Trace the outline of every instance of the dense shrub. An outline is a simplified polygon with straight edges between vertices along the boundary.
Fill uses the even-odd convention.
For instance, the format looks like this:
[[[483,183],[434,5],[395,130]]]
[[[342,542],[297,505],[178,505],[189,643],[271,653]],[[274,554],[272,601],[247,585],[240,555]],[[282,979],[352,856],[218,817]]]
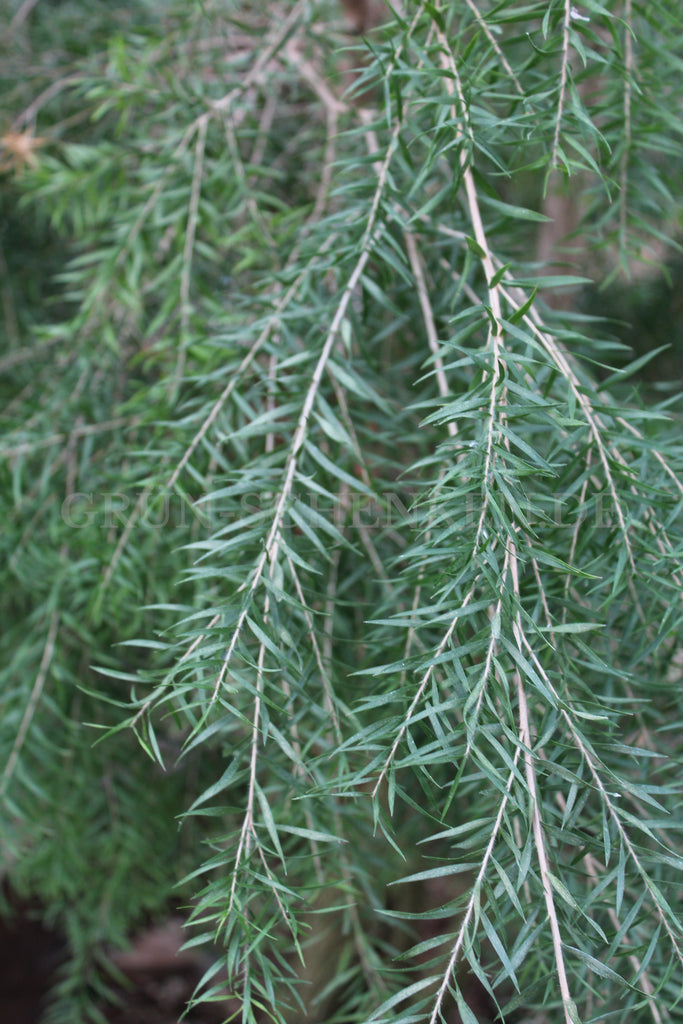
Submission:
[[[228,994],[242,1020],[394,1021],[507,1021],[674,1021],[680,1013],[682,934],[680,918],[681,432],[676,395],[641,398],[608,325],[579,311],[576,289],[592,275],[623,283],[643,258],[665,260],[676,240],[681,176],[681,18],[677,2],[407,2],[367,39],[351,42],[340,8],[328,3],[206,1],[195,4],[22,4],[5,39],[0,68],[11,104],[2,139],[4,296],[1,475],[4,639],[0,760],[3,868],[14,890],[37,899],[68,936],[72,956],[57,981],[49,1020],[95,1019],[107,978],[107,952],[170,904],[188,909],[188,940],[215,949],[199,998]],[[567,194],[573,205],[575,268],[553,266],[563,258],[548,215]]]

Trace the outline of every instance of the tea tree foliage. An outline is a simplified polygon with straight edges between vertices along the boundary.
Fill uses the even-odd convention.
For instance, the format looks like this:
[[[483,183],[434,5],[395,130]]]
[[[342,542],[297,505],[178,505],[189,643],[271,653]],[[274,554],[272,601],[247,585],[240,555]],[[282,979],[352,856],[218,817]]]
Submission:
[[[12,110],[2,136],[5,288],[2,461],[4,645],[0,734],[3,866],[13,888],[36,897],[67,933],[73,954],[56,987],[49,1020],[95,1019],[109,949],[171,901],[189,908],[188,939],[214,951],[197,999],[228,996],[238,1020],[390,1022],[503,1020],[665,1022],[678,1019],[683,975],[680,876],[682,502],[680,420],[674,396],[646,405],[633,385],[638,366],[613,371],[610,325],[557,309],[557,297],[592,276],[637,273],[637,260],[675,245],[681,177],[681,17],[677,2],[406,1],[366,40],[350,43],[338,6],[310,0],[264,4],[209,1],[96,9],[96,39],[69,36],[76,5],[41,5],[15,20],[1,59]],[[537,256],[548,197],[565,189],[581,206],[578,270],[559,272]],[[13,244],[18,226],[42,251]],[[472,977],[491,1005],[474,1005]]]

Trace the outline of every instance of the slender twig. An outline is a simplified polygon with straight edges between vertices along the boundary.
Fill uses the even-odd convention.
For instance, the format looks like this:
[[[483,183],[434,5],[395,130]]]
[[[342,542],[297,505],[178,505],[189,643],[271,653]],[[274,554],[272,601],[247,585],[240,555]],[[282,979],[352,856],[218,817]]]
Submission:
[[[650,877],[644,868],[620,816],[613,799],[613,794],[608,791],[596,766],[593,752],[576,727],[566,703],[562,701],[547,673],[524,636],[523,642],[536,668],[560,710],[560,714],[566,723],[573,740],[594,781],[596,788],[600,795],[639,874],[652,898],[655,912],[664,927],[679,961],[683,966],[683,950],[676,937],[669,921],[661,906],[656,884]]]
[[[465,612],[474,594],[478,580],[478,576],[452,618],[448,627],[442,638],[429,666],[421,678],[413,698],[394,740],[391,749],[384,762],[372,792],[373,797],[376,795],[390,766],[394,759],[397,750],[410,724],[425,690],[430,680],[436,664],[445,650],[452,637],[459,620]]]
[[[38,672],[7,763],[0,779],[0,796],[3,796],[12,777],[32,720],[36,711],[54,652],[59,622],[59,613],[54,611],[51,618]]]
[[[175,394],[180,384],[186,357],[186,346],[189,342],[190,330],[190,287],[194,246],[198,217],[198,209],[200,196],[208,121],[203,120],[198,129],[195,153],[195,162],[188,213],[180,285],[180,303],[181,335],[175,375],[171,385],[171,393]]]
[[[417,247],[414,236],[410,231],[404,231],[404,238],[412,271],[417,285],[418,294],[429,345],[434,358],[435,374],[440,395],[445,400],[450,396],[450,391],[443,365],[443,361],[439,347],[437,332],[421,259]],[[457,423],[453,420],[449,420],[447,424],[449,435],[454,438],[457,434]]]
[[[247,615],[250,598],[260,585],[265,567],[268,562],[272,565],[276,562],[280,543],[279,538],[287,504],[292,490],[300,452],[307,432],[308,422],[325,369],[354,289],[362,274],[372,249],[366,243],[347,284],[329,330],[310,382],[285,466],[283,482],[274,512],[272,524],[265,543],[249,583],[243,607],[233,631],[221,669],[217,678],[211,703],[215,703],[223,680]]]
[[[233,654],[247,614],[251,598],[261,582],[266,564],[274,565],[277,560],[280,543],[280,534],[288,501],[292,491],[300,453],[308,431],[308,424],[325,371],[350,303],[377,241],[379,232],[377,222],[381,199],[384,192],[389,169],[396,147],[401,125],[400,120],[394,127],[379,174],[363,237],[359,245],[360,254],[344,288],[314,369],[292,440],[285,465],[283,479],[273,516],[273,520],[262,551],[253,572],[245,595],[243,607],[233,631],[213,693],[211,704],[215,703],[224,677]],[[233,384],[240,378],[233,378]]]
[[[437,35],[441,48],[440,60],[443,69],[449,73],[445,79],[445,86],[451,96],[457,96],[465,128],[457,127],[456,132],[461,141],[460,162],[469,215],[480,254],[480,259],[486,282],[492,321],[489,325],[489,343],[491,347],[493,363],[488,419],[485,462],[483,471],[484,495],[474,546],[478,550],[483,534],[485,521],[488,509],[489,481],[494,459],[494,434],[496,406],[501,375],[500,357],[502,345],[501,325],[502,317],[501,289],[499,281],[494,283],[495,269],[483,224],[474,176],[466,150],[466,140],[473,142],[471,129],[467,122],[467,110],[459,74],[453,54],[445,34],[439,28]],[[499,398],[500,407],[504,407],[506,400],[504,387]],[[454,104],[452,108],[453,121],[457,124],[457,112]]]
[[[14,120],[12,124],[13,131],[33,121],[38,111],[51,99],[58,94],[64,89],[76,82],[81,81],[84,76],[79,72],[66,75],[53,82],[40,93]]]
[[[307,605],[299,577],[291,557],[287,555],[287,561],[307,627],[310,641],[313,649],[323,688],[323,704],[331,719],[336,740],[341,745],[342,741],[341,728],[338,714],[333,697],[333,690],[326,665],[331,663],[331,655],[324,658],[318,641],[314,624]]]
[[[138,417],[119,417],[99,423],[78,425],[67,433],[52,434],[38,441],[25,442],[5,449],[0,448],[0,458],[11,458],[21,455],[31,453],[40,449],[64,443],[68,443],[76,439],[118,429],[122,427],[134,427],[139,421]]]
[[[518,92],[523,99],[526,99],[527,95],[520,82],[517,76],[511,67],[499,44],[481,13],[473,1],[474,0],[466,0],[467,5],[474,14],[477,21],[483,30],[494,51],[499,58],[503,67],[512,80]]]
[[[550,166],[555,168],[557,163],[560,135],[565,105],[567,84],[569,73],[569,44],[571,21],[571,0],[565,0],[562,34],[562,51],[560,75],[559,94],[555,128]]]
[[[533,332],[540,340],[567,382],[574,397],[581,408],[588,425],[602,465],[624,540],[630,565],[635,575],[636,567],[630,535],[612,471],[609,462],[609,453],[603,440],[600,419],[574,371],[566,354],[558,343],[544,329],[533,308],[524,317],[524,321],[530,326]],[[502,290],[514,309],[521,309],[521,301],[517,301],[507,289]],[[505,274],[505,279],[509,281],[509,276]]]
[[[491,676],[493,659],[496,653],[500,636],[500,617],[503,599],[502,594],[505,588],[510,566],[510,556],[511,552],[509,546],[506,548],[505,559],[500,581],[501,596],[496,604],[495,608],[491,607],[489,619],[490,623],[490,635],[483,670],[473,689],[473,693],[479,690],[477,700],[471,715],[466,717],[467,742],[463,760],[468,758],[472,748],[478,718],[485,694],[488,681]]]
[[[517,689],[520,725],[520,739],[524,746],[525,775],[532,807],[532,824],[534,841],[551,933],[556,967],[566,1024],[575,1024],[575,1016],[572,1012],[573,1002],[570,993],[562,942],[548,861],[534,761],[532,738],[527,697],[520,670],[517,666],[514,673]],[[515,596],[520,600],[516,543],[510,538],[508,544],[511,555],[511,575]],[[517,610],[513,623],[513,632],[518,649],[522,654],[524,645],[521,612]]]
[[[636,976],[639,976],[640,983],[642,990],[648,998],[648,1006],[655,1024],[663,1024],[664,1018],[661,1013],[655,997],[654,988],[646,971],[643,970],[641,961],[635,953],[629,953],[628,958],[634,970]],[[595,885],[599,884],[599,865],[597,860],[590,852],[586,851],[583,858],[588,873]],[[617,934],[621,928],[621,923],[615,909],[609,905],[607,911]],[[562,793],[558,793],[556,797],[558,805],[564,814],[568,805]],[[670,1015],[666,1008],[662,1006],[666,1019],[670,1019]]]
[[[232,910],[235,897],[240,865],[243,857],[247,859],[253,845],[257,839],[254,810],[256,789],[256,781],[258,758],[258,747],[261,734],[260,729],[260,722],[263,697],[263,676],[265,652],[265,645],[260,643],[257,664],[256,690],[252,717],[248,787],[245,811],[233,867],[228,910],[228,915]],[[266,594],[265,609],[267,614],[269,604],[269,600]]]
[[[26,20],[39,1],[40,0],[23,0],[23,2],[12,18],[8,27],[7,31],[9,35]]]
[[[494,455],[494,432],[497,390],[500,378],[500,358],[502,342],[501,330],[502,312],[499,283],[492,284],[495,273],[493,261],[490,253],[481,215],[474,176],[463,144],[460,155],[461,168],[465,186],[467,205],[488,287],[489,302],[493,316],[493,323],[489,327],[489,344],[492,350],[493,364],[488,420],[485,463],[482,478],[488,483]],[[381,770],[373,790],[373,797],[377,793],[429,682],[435,665],[450,641],[459,620],[473,597],[478,581],[478,574],[476,579],[457,610],[440,642],[434,657],[419,683],[412,701]],[[441,30],[436,30],[441,49],[441,66],[450,73],[444,80],[448,92],[453,96],[457,95],[464,118],[466,110],[458,71],[446,37]],[[484,532],[484,526],[488,505],[489,488],[486,486],[470,560],[474,561],[479,551]],[[460,127],[457,132],[464,143],[465,131]],[[502,407],[505,403],[505,392],[503,388],[500,403]],[[453,120],[457,123],[457,114],[454,105],[452,111]]]
[[[278,51],[282,47],[290,33],[306,9],[308,0],[298,0],[285,18],[272,35],[271,41],[263,49],[252,67],[239,84],[218,100],[212,101],[211,106],[213,110],[220,112],[230,108],[239,96],[259,82],[266,68]]]
[[[619,213],[620,245],[625,250],[628,206],[628,165],[630,156],[632,127],[631,109],[632,99],[632,81],[634,70],[634,59],[632,31],[632,0],[624,0],[624,31],[625,35],[624,50],[624,85],[623,108],[624,127],[622,144],[623,148],[620,164],[620,209]]]
[[[440,1015],[442,1005],[464,947],[470,923],[480,902],[480,894],[496,844],[516,773],[516,769],[522,746],[518,746],[515,751],[512,766],[508,775],[504,791],[490,837],[476,877],[471,887],[470,895],[441,984],[437,992],[429,1024],[437,1024],[437,1021],[443,1019]]]
[[[140,493],[132,509],[127,515],[126,524],[120,536],[115,549],[104,573],[103,578],[98,590],[96,607],[100,607],[105,593],[112,579],[117,565],[127,545],[133,530],[145,509],[149,498],[153,491],[152,485],[148,485]]]

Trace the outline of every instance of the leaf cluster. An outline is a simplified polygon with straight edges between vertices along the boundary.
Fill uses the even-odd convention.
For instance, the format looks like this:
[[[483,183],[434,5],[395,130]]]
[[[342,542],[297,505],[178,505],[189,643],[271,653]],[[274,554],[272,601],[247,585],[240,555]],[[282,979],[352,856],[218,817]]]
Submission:
[[[23,316],[5,333],[0,494],[3,510],[5,637],[0,764],[3,845],[9,878],[66,923],[73,954],[53,1014],[93,1014],[100,951],[179,892],[188,907],[190,943],[221,949],[195,998],[236,1000],[242,1022],[337,1021],[478,1021],[675,1021],[681,992],[680,841],[682,506],[680,415],[672,401],[653,405],[622,385],[640,366],[612,368],[613,343],[598,320],[552,308],[588,275],[633,268],[634,257],[665,243],[679,212],[681,15],[672,3],[407,2],[369,39],[351,47],[331,4],[299,3],[150,6],[147,21],[108,35],[32,113],[51,142],[7,185],[66,252],[55,280],[55,316]],[[538,242],[559,179],[582,196],[582,272],[562,275],[539,259]],[[17,296],[25,295],[19,268],[8,278]]]

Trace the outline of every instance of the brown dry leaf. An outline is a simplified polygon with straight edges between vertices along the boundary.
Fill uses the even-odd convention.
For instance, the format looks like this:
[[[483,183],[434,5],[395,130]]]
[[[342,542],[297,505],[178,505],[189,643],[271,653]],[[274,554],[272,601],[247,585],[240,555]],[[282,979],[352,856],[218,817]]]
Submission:
[[[20,169],[25,166],[36,166],[38,162],[36,150],[47,143],[48,139],[33,135],[30,131],[16,132],[9,130],[0,136],[0,170]]]

